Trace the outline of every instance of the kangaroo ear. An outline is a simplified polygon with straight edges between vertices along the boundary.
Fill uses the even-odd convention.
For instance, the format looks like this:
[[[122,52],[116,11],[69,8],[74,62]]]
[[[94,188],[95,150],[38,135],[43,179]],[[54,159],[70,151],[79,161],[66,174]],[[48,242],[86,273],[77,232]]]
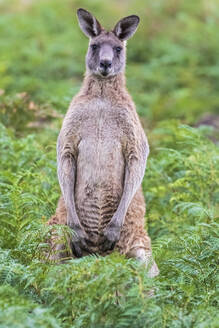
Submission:
[[[124,41],[129,39],[135,32],[138,26],[140,19],[137,15],[131,15],[120,20],[116,25],[113,30],[114,33],[120,40]]]
[[[77,10],[77,15],[79,23],[79,25],[84,34],[89,37],[92,38],[100,34],[102,28],[100,24],[97,20],[92,14],[85,10],[81,8]]]

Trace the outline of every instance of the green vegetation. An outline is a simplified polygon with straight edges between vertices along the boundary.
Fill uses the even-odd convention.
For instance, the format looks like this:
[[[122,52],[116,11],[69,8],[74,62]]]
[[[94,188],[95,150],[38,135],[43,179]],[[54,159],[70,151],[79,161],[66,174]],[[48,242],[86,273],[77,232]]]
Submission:
[[[205,126],[196,127],[203,116],[215,116],[219,105],[219,41],[218,34],[219,4],[217,0],[178,1],[170,0],[125,1],[51,0],[1,0],[0,5],[1,16],[0,25],[0,159],[0,328],[58,327],[133,328],[159,327],[194,328],[213,328],[218,326],[217,296],[216,292],[217,278],[218,228],[216,221],[218,214],[218,149],[215,143],[216,135],[214,128]],[[75,13],[77,7],[87,8],[110,28],[122,16],[134,13],[141,15],[141,25],[128,47],[127,85],[135,101],[150,142],[151,150],[143,185],[147,206],[147,225],[153,244],[153,249],[161,274],[152,281],[148,279],[142,266],[132,259],[128,260],[116,253],[104,258],[92,256],[70,261],[61,265],[49,265],[45,255],[48,248],[46,240],[52,231],[44,224],[54,212],[60,192],[57,179],[55,145],[62,118],[72,97],[79,89],[83,76],[87,40],[78,28]],[[59,227],[60,238],[67,230]],[[147,297],[153,287],[154,297]]]

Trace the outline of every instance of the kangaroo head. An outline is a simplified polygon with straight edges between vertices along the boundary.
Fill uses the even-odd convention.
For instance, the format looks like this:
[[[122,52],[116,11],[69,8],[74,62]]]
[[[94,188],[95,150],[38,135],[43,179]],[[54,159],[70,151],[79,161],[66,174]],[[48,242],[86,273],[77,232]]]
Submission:
[[[129,16],[122,19],[117,23],[112,31],[105,31],[96,18],[92,14],[87,11],[83,9],[78,9],[77,14],[79,22],[79,26],[86,36],[88,36],[90,40],[86,58],[86,66],[88,71],[94,74],[105,78],[111,76],[115,75],[123,71],[124,71],[126,59],[126,51],[125,47],[126,45],[126,41],[134,34],[136,30],[140,20],[138,16],[134,15]]]

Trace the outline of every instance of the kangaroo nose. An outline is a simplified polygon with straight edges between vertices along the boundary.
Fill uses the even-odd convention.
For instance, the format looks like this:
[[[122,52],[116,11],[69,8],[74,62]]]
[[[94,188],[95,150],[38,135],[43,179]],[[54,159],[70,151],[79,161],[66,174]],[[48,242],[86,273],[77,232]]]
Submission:
[[[112,64],[112,62],[108,60],[101,60],[100,63],[100,67],[106,70],[109,68],[111,68]]]

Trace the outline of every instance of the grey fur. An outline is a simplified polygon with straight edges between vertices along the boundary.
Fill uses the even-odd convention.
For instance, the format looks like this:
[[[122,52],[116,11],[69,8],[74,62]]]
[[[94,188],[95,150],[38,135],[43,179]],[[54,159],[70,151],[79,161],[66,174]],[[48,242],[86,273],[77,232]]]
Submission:
[[[123,28],[127,38],[136,28],[136,16],[129,16],[133,19],[128,18],[121,20],[114,31],[108,32],[101,28],[101,32],[96,36],[91,37],[86,60],[87,72],[81,90],[73,99],[66,115],[58,138],[57,147],[58,177],[62,193],[55,216],[50,219],[49,224],[64,223],[71,227],[76,233],[71,242],[73,255],[78,257],[93,253],[104,255],[110,253],[115,247],[120,253],[138,258],[150,267],[149,274],[154,277],[159,271],[156,264],[152,258],[150,239],[144,229],[145,204],[141,188],[141,183],[144,175],[149,148],[146,136],[140,122],[133,102],[126,89],[124,73],[125,63],[125,42],[118,38],[116,34],[121,37],[121,32]],[[92,15],[81,9],[80,10],[79,20],[83,30],[90,35],[95,21]],[[99,69],[101,60],[111,64],[107,74]],[[91,47],[94,43],[99,45],[98,51],[94,54]],[[115,54],[115,47],[121,47],[120,54]]]

